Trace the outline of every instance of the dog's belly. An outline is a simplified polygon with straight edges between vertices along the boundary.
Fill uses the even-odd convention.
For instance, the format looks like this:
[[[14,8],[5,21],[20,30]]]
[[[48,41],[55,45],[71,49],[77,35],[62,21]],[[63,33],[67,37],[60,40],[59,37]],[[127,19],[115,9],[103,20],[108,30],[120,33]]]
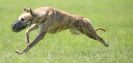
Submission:
[[[54,34],[61,31],[69,28],[69,27],[64,25],[54,24],[54,25],[49,27],[48,29],[48,33],[53,34]]]

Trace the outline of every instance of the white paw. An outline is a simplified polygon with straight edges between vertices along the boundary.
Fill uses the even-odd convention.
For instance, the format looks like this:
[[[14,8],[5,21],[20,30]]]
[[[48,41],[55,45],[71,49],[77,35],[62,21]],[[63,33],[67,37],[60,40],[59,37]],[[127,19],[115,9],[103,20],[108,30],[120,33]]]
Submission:
[[[22,54],[24,52],[17,50],[16,51],[17,54]]]

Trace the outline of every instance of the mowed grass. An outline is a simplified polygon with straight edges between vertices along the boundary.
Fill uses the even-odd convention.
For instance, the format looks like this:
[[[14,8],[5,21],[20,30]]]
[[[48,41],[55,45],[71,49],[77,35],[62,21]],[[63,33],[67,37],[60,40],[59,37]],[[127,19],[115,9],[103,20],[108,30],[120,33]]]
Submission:
[[[0,3],[0,63],[133,63],[133,6],[133,0],[37,0],[7,0],[1,0]],[[34,47],[26,54],[19,55],[15,53],[16,48],[17,49],[21,50],[26,47],[25,40],[25,30],[19,33],[15,33],[11,31],[11,23],[18,18],[18,15],[22,13],[24,7],[30,7],[34,9],[41,6],[50,6],[61,9],[67,12],[83,16],[88,18],[92,21],[94,28],[101,27],[105,28],[107,30],[106,32],[98,31],[98,34],[106,40],[109,41],[110,45],[109,47],[105,47],[99,42],[91,39],[81,34],[82,35],[75,35],[71,34],[68,30],[63,31],[56,34],[46,34],[45,38],[39,43]],[[32,40],[34,39],[38,32],[39,31],[35,31],[30,34]]]

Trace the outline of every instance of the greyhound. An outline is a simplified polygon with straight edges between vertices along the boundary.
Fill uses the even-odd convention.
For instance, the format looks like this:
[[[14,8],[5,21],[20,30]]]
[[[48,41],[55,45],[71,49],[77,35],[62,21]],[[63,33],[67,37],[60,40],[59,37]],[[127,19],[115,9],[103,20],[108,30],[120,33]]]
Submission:
[[[54,34],[63,30],[70,29],[71,32],[75,34],[77,34],[77,32],[79,32],[89,37],[102,43],[103,45],[108,46],[109,46],[108,42],[107,42],[100,37],[96,32],[97,30],[101,30],[105,31],[106,30],[101,28],[95,29],[94,29],[90,20],[81,16],[76,15],[65,12],[61,10],[55,8],[49,7],[45,6],[47,7],[40,7],[34,10],[34,11],[30,8],[24,8],[24,12],[19,16],[18,20],[13,23],[11,27],[12,27],[12,31],[15,32],[19,32],[24,29],[28,27],[28,28],[26,32],[26,41],[27,47],[22,50],[23,51],[16,50],[16,53],[21,54],[27,52],[41,40],[43,39],[47,32],[48,33]],[[37,29],[39,28],[39,33],[35,39],[30,43],[29,36],[30,32]]]

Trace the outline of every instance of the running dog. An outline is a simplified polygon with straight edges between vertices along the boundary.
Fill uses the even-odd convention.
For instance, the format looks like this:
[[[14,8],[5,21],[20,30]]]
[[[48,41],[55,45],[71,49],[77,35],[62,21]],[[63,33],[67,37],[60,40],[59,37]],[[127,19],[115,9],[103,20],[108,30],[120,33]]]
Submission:
[[[34,10],[34,11],[30,8],[24,8],[24,12],[19,16],[18,20],[13,23],[11,27],[12,27],[12,31],[15,32],[19,32],[24,29],[28,27],[27,31],[26,32],[26,39],[27,47],[22,50],[23,51],[16,50],[16,53],[21,54],[27,52],[41,40],[43,39],[46,33],[49,33],[54,34],[63,30],[70,29],[71,32],[75,34],[78,34],[79,32],[89,37],[102,43],[103,45],[108,46],[109,46],[108,42],[107,42],[100,37],[96,32],[97,30],[101,30],[105,31],[105,30],[101,28],[95,29],[93,27],[90,20],[81,16],[70,14],[61,10],[55,8],[49,7],[40,7]],[[30,43],[29,37],[29,33],[34,30],[38,29],[39,27],[39,33],[35,39]]]

